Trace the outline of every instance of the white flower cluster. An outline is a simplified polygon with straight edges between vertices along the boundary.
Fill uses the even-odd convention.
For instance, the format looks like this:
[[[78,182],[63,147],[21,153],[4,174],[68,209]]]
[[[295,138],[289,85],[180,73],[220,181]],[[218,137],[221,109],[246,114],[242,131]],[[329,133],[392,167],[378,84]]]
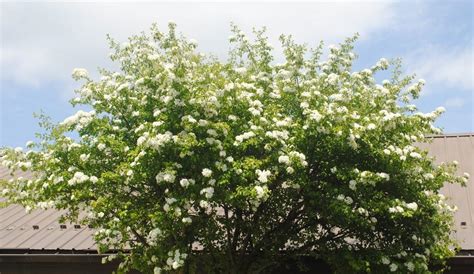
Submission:
[[[88,71],[86,69],[82,68],[75,68],[74,70],[73,68],[72,76],[74,80],[78,80],[83,79],[88,77]]]
[[[288,154],[293,158],[298,160],[296,161],[300,162],[298,163],[304,167],[308,165],[307,161],[306,160],[306,156],[302,153],[296,151],[292,151]]]
[[[156,178],[157,183],[165,182],[169,183],[173,183],[174,182],[176,177],[175,174],[167,171],[165,171],[157,174],[155,178]]]
[[[407,209],[414,212],[415,210],[416,212],[418,208],[418,204],[415,202],[408,203],[404,202],[400,203],[402,204],[392,207],[391,207],[388,209],[389,213],[401,213],[405,212],[405,209]]]
[[[258,175],[258,181],[262,183],[267,183],[268,181],[268,177],[271,176],[271,172],[268,170],[261,170],[257,169],[256,172],[257,177]]]
[[[279,156],[278,161],[280,163],[287,164],[285,165],[290,165],[291,161],[290,163],[290,159],[289,156],[283,155],[281,156]]]
[[[285,143],[283,142],[289,138],[289,132],[286,130],[281,131],[279,130],[274,130],[272,131],[267,131],[265,134],[266,137],[269,137],[278,140],[283,143]]]
[[[267,198],[266,197],[266,196],[268,193],[268,188],[265,184],[265,186],[258,186],[258,185],[254,187],[255,191],[256,191],[257,199]]]
[[[75,129],[77,130],[81,130],[82,128],[86,126],[94,119],[95,115],[95,111],[86,112],[81,110],[80,109],[77,113],[71,116],[66,118],[61,124],[62,125],[67,126],[67,127],[75,125]]]
[[[353,199],[351,197],[343,195],[344,194],[340,194],[337,196],[337,200],[343,201],[347,204],[349,205],[353,203]]]
[[[90,180],[90,181],[94,183],[98,181],[98,178],[94,176],[92,176],[90,177],[81,172],[75,172],[73,176],[69,181],[68,179],[68,184],[71,185],[71,186],[76,184],[85,182]]]
[[[245,141],[256,136],[256,134],[254,132],[250,131],[251,132],[246,132],[242,134],[235,137],[235,140],[234,145],[237,146],[244,142]]]
[[[180,184],[183,188],[187,188],[190,184],[191,185],[195,184],[195,180],[193,179],[188,179],[184,178],[180,180]]]
[[[212,187],[208,187],[203,189],[200,191],[200,194],[205,196],[208,199],[212,198],[214,194],[214,188]]]
[[[160,133],[153,136],[148,132],[146,132],[141,136],[137,139],[137,146],[141,146],[150,147],[154,149],[159,151],[164,145],[172,141],[176,140],[171,132],[168,131],[162,134]]]
[[[154,228],[154,229],[150,231],[146,239],[148,244],[151,245],[155,245],[158,238],[158,237],[162,235],[162,231],[158,228]]]
[[[201,173],[202,173],[203,176],[208,178],[211,177],[213,172],[211,172],[213,171],[207,168],[204,168]]]
[[[182,211],[180,207],[178,206],[173,206],[174,203],[178,201],[177,200],[176,198],[165,198],[165,203],[163,207],[163,209],[165,212],[169,212],[173,214],[173,217],[179,217],[182,215]]]
[[[167,266],[172,269],[177,269],[181,267],[184,263],[184,261],[187,257],[187,254],[185,253],[180,253],[180,252],[177,248],[174,252],[172,251],[168,252],[168,258],[166,261]]]

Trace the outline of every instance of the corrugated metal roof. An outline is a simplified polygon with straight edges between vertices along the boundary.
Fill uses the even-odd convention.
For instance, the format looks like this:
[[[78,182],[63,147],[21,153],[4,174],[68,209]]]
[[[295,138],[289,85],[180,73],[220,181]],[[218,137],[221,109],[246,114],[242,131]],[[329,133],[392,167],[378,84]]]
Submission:
[[[60,211],[51,209],[47,210],[34,210],[28,214],[22,206],[16,205],[11,205],[0,209],[0,249],[45,250],[97,250],[92,237],[93,229],[83,225],[79,228],[75,228],[73,223],[59,223],[59,218],[66,211]],[[0,179],[10,179],[11,177],[8,170],[4,167],[0,167]],[[15,175],[31,179],[34,175],[30,172],[19,172]],[[61,228],[61,225],[66,225],[66,228]]]
[[[60,229],[59,218],[64,211],[48,210],[34,210],[28,215],[21,206],[11,205],[0,209],[0,249],[61,250],[95,250],[96,247],[92,239],[93,229],[88,227],[74,228],[74,224],[66,223],[67,229]],[[474,185],[472,184],[474,175],[474,133],[469,134],[453,134],[433,137],[433,142],[429,144],[420,144],[419,147],[428,150],[430,155],[435,156],[437,163],[457,160],[459,164],[459,174],[467,172],[473,175],[469,180],[466,187],[448,184],[441,191],[451,199],[451,203],[457,205],[459,209],[455,214],[455,236],[464,250],[474,250]],[[0,179],[10,179],[9,171],[3,167],[0,167]],[[34,176],[29,172],[23,172],[17,176],[29,177]],[[38,226],[36,230],[33,226]]]

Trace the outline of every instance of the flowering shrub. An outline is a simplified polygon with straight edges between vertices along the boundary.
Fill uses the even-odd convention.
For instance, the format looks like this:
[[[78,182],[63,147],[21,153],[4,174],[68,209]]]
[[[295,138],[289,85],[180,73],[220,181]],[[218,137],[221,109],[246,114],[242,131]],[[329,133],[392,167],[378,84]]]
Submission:
[[[367,272],[428,272],[428,264],[438,264],[453,254],[454,243],[449,236],[453,208],[447,205],[439,190],[444,182],[463,183],[468,178],[454,176],[455,164],[451,163],[435,166],[425,151],[414,146],[414,142],[425,142],[427,135],[441,133],[432,123],[445,109],[439,108],[430,113],[418,113],[410,101],[418,96],[424,81],[413,82],[414,76],[402,77],[396,60],[391,79],[378,84],[373,76],[391,65],[386,59],[381,59],[373,67],[359,71],[352,71],[354,36],[338,46],[330,46],[327,60],[321,62],[322,46],[310,50],[294,42],[290,36],[280,36],[285,58],[284,64],[275,64],[264,30],[254,32],[256,39],[250,40],[234,25],[230,41],[233,46],[226,62],[196,52],[196,42],[185,39],[176,32],[174,23],[170,23],[168,33],[160,32],[154,25],[150,33],[131,37],[128,43],[119,44],[110,38],[111,59],[120,63],[121,72],[101,71],[101,80],[93,81],[84,69],[74,69],[73,78],[85,82],[71,103],[75,105],[89,105],[93,111],[80,111],[56,125],[43,118],[42,125],[48,130],[40,143],[28,143],[29,152],[24,153],[20,148],[2,150],[2,164],[13,170],[28,169],[36,172],[36,179],[18,178],[3,182],[3,194],[10,202],[23,204],[27,209],[52,207],[69,211],[65,218],[93,225],[96,229],[95,237],[101,251],[119,250],[108,259],[121,258],[120,272],[132,268],[147,272],[195,271],[241,273],[266,271],[279,264],[279,253],[288,256],[306,255],[322,258],[340,273]]]

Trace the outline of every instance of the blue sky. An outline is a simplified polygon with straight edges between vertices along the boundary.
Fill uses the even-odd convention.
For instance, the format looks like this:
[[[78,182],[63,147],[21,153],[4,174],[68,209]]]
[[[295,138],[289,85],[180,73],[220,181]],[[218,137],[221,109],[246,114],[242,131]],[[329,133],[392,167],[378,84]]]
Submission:
[[[174,21],[185,35],[198,41],[200,50],[213,53],[224,59],[228,50],[229,22],[234,21],[246,32],[252,27],[268,26],[271,42],[276,46],[279,33],[293,34],[297,41],[315,45],[320,40],[325,40],[326,44],[337,43],[357,32],[362,35],[355,47],[359,57],[355,69],[361,69],[370,66],[380,58],[402,58],[406,73],[416,73],[418,77],[426,80],[427,84],[420,99],[416,102],[421,111],[428,112],[439,106],[443,106],[448,110],[437,122],[448,133],[474,132],[473,41],[473,1],[374,1],[370,2],[344,1],[330,2],[272,3],[267,1],[256,4],[248,2],[234,3],[206,3],[190,2],[146,3],[134,4],[121,2],[67,3],[27,3],[1,2],[0,109],[0,146],[23,146],[27,140],[35,140],[35,132],[41,131],[32,113],[43,111],[55,121],[60,121],[79,110],[71,107],[68,102],[78,85],[70,77],[73,67],[84,67],[97,78],[97,67],[115,68],[108,58],[108,51],[105,37],[107,33],[122,41],[131,35],[148,29],[152,22],[156,22],[164,28],[169,20]],[[276,56],[281,58],[281,53],[277,48]]]

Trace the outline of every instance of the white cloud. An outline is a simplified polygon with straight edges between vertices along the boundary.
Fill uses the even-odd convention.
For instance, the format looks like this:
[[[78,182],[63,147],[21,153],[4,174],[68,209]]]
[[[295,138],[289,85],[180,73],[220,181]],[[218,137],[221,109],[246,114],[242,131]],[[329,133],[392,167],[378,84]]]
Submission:
[[[168,20],[176,21],[180,30],[188,37],[197,39],[202,50],[215,53],[223,58],[228,50],[227,38],[229,34],[229,24],[232,20],[248,32],[251,27],[267,26],[272,43],[278,44],[278,35],[282,33],[293,34],[298,41],[316,45],[322,39],[330,43],[338,42],[357,32],[361,32],[361,39],[366,39],[372,33],[389,25],[394,17],[390,2],[376,3],[357,2],[339,3],[214,3],[141,3],[137,4],[125,3],[2,3],[1,30],[2,34],[1,55],[1,82],[10,81],[23,85],[41,86],[56,81],[71,85],[70,73],[74,67],[83,67],[92,72],[99,66],[110,67],[105,36],[108,33],[120,40],[149,28],[152,22],[158,22],[163,28]]]
[[[406,60],[410,71],[416,72],[417,76],[426,80],[428,85],[425,90],[429,93],[433,90],[441,90],[447,88],[473,92],[474,91],[473,78],[473,66],[474,60],[472,44],[466,44],[468,45],[453,47],[443,47],[432,45],[419,50],[410,55]]]
[[[459,97],[455,97],[453,98],[447,99],[444,104],[448,109],[453,108],[460,108],[464,106],[466,102],[465,99]]]

